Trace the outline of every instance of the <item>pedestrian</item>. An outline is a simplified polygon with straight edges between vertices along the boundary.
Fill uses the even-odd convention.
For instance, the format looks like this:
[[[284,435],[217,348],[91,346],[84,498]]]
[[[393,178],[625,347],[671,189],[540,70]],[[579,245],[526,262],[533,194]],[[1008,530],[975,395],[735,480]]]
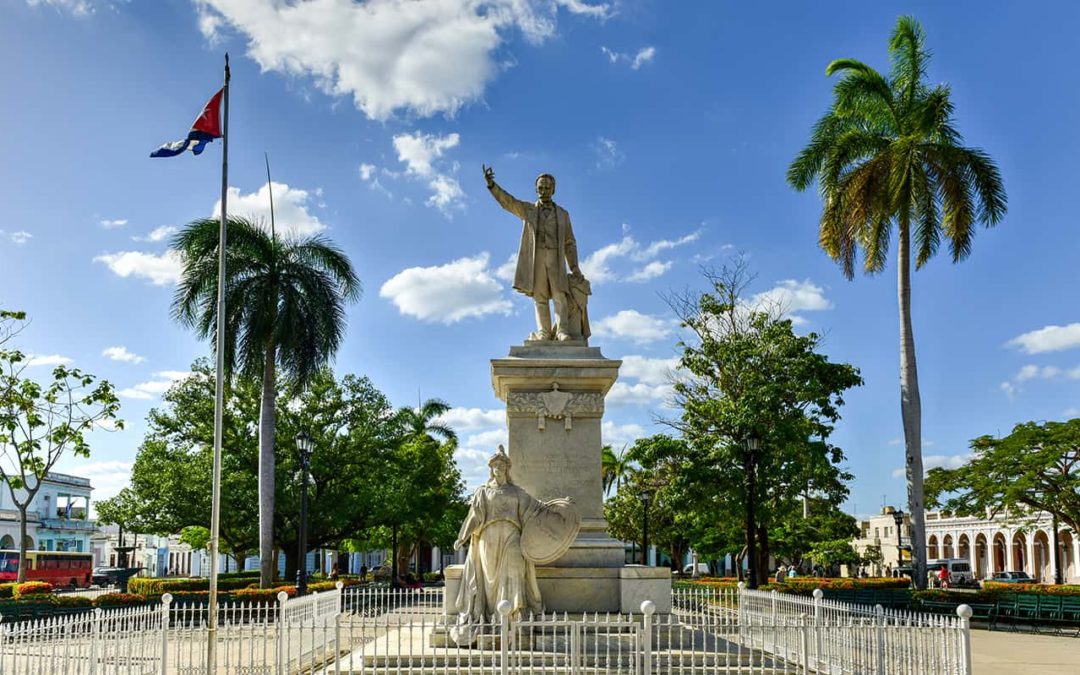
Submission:
[[[360,579],[361,583],[365,583],[367,580],[367,575],[368,569],[366,564],[362,564],[360,568]]]
[[[796,568],[794,565],[788,569],[787,576],[788,579],[793,579],[797,577],[797,573]]]
[[[778,567],[775,576],[775,580],[778,584],[784,580],[787,570],[786,565],[782,564]]]
[[[938,574],[938,576],[941,586],[941,588],[946,589],[949,587],[949,574],[947,566],[942,566]]]

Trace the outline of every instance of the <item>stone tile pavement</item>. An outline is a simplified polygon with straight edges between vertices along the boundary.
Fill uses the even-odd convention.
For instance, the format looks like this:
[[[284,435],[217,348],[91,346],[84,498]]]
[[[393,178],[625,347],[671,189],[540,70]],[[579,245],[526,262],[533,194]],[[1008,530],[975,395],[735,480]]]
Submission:
[[[972,645],[973,675],[1018,675],[1032,673],[1043,675],[1075,675],[1080,672],[1080,638],[1018,633],[973,629],[971,633]]]

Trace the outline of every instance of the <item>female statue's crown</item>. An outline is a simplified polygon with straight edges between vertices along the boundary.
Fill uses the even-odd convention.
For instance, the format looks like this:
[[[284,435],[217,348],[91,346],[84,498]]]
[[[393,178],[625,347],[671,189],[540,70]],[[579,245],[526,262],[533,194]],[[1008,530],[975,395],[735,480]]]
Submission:
[[[511,466],[511,462],[505,451],[504,446],[500,444],[496,453],[489,458],[488,465],[489,467],[493,466],[497,463],[504,463],[507,467]]]

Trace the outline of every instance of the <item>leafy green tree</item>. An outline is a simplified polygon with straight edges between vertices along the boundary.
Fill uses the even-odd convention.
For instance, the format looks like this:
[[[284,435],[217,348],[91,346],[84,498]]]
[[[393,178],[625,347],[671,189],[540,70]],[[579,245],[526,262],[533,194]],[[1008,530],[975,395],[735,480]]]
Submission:
[[[828,498],[820,497],[810,497],[807,517],[803,518],[801,499],[788,498],[785,503],[785,514],[775,520],[769,531],[769,540],[773,556],[790,564],[802,566],[804,560],[816,546],[824,542],[841,540],[850,541],[858,536],[860,532],[856,519],[840,509],[839,505]]]
[[[119,528],[118,537],[118,542],[121,547],[125,544],[125,531],[136,536],[141,532],[149,532],[147,525],[149,520],[144,512],[145,506],[130,487],[125,487],[112,497],[95,503],[98,524],[115,525]]]
[[[1007,510],[1011,518],[1021,519],[1045,511],[1065,523],[1075,532],[1080,532],[1080,417],[1064,422],[1027,422],[1016,425],[1010,434],[1001,438],[985,435],[971,441],[972,456],[964,465],[954,469],[935,468],[929,472],[927,483],[928,502],[958,515],[984,517],[988,511],[995,515]]]
[[[306,385],[335,354],[345,336],[345,303],[358,299],[362,288],[348,257],[325,238],[281,239],[248,219],[233,217],[227,221],[226,283],[225,296],[226,317],[225,362],[228,373],[237,365],[243,373],[263,380],[259,422],[259,523],[260,585],[267,588],[273,580],[273,548],[275,479],[275,402],[278,390],[277,372],[279,367],[299,389]],[[199,337],[216,339],[219,219],[194,220],[172,242],[183,257],[182,277],[172,304],[177,321],[196,330]]]
[[[679,364],[685,375],[674,384],[681,417],[672,423],[685,438],[686,455],[671,458],[685,480],[682,492],[729,524],[735,512],[742,516],[752,588],[767,575],[768,528],[785,514],[784,503],[803,493],[825,493],[836,499],[846,494],[845,480],[851,477],[838,468],[844,458],[841,450],[827,442],[839,417],[845,391],[862,383],[857,367],[832,361],[818,351],[821,342],[818,334],[795,335],[790,320],[778,318],[766,308],[752,306],[741,296],[749,280],[743,261],[709,275],[712,290],[672,303],[691,336],[680,343],[684,351]]]
[[[24,582],[26,569],[27,511],[40,489],[46,476],[64,455],[87,458],[92,450],[86,434],[96,428],[124,428],[118,416],[120,404],[110,383],[78,369],[60,365],[53,370],[51,380],[41,383],[25,374],[29,360],[21,350],[5,346],[25,326],[26,316],[23,312],[2,311],[0,315],[0,478],[6,485],[19,517],[19,542],[20,560],[17,581]]]
[[[636,473],[621,486],[604,504],[604,514],[608,524],[608,533],[623,541],[635,542],[639,547],[643,546],[645,511],[640,495],[647,488],[650,492],[648,511],[648,543],[667,553],[677,568],[690,546],[684,527],[678,521],[678,495],[668,484],[664,483],[659,473],[644,470]]]
[[[809,557],[824,570],[825,576],[835,576],[840,565],[856,566],[863,560],[848,538],[814,543],[809,552]]]
[[[841,74],[830,110],[815,124],[809,144],[798,154],[788,170],[787,181],[800,192],[818,181],[824,204],[820,221],[819,243],[826,253],[840,264],[846,277],[854,277],[857,252],[862,248],[864,272],[872,275],[885,269],[894,224],[897,231],[897,261],[900,326],[900,381],[909,505],[913,540],[922,540],[925,530],[921,436],[921,407],[911,315],[910,265],[914,243],[916,268],[921,268],[945,241],[954,263],[970,255],[977,221],[989,227],[1000,221],[1006,212],[1006,194],[999,171],[989,155],[979,149],[964,146],[954,121],[950,87],[925,83],[929,57],[922,28],[913,17],[900,17],[888,43],[892,69],[887,77],[856,59],[838,59],[827,66],[826,75]],[[915,579],[920,588],[926,586],[925,551],[915,546]]]
[[[873,544],[866,547],[861,556],[860,564],[871,568],[874,573],[881,573],[882,566],[884,562],[884,555],[880,545]]]

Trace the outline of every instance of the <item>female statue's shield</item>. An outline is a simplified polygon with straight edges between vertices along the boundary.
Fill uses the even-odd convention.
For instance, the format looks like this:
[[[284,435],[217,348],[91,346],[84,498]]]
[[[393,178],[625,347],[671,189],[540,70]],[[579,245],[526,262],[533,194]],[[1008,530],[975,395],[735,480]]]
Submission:
[[[563,555],[575,539],[579,530],[581,519],[573,502],[568,499],[556,499],[543,504],[537,513],[524,524],[521,534],[521,547],[523,556],[534,564],[542,565],[553,562]]]

